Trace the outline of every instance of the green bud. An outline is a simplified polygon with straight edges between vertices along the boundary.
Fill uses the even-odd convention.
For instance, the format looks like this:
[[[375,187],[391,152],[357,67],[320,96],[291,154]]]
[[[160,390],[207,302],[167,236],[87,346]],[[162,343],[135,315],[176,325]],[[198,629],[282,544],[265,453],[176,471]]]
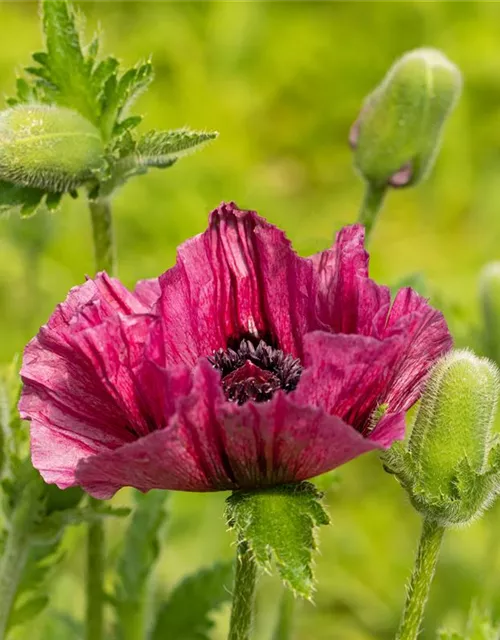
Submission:
[[[492,432],[492,426],[495,415],[499,386],[499,373],[497,367],[487,359],[478,357],[466,350],[452,352],[439,361],[431,372],[415,421],[408,447],[401,446],[393,451],[386,460],[387,466],[397,475],[409,494],[413,504],[426,518],[445,526],[465,524],[480,514],[494,498],[497,492],[500,469],[500,456]]]
[[[480,298],[482,309],[483,319],[484,345],[486,354],[496,362],[500,364],[500,262],[494,262],[485,266],[480,275],[479,286]]]
[[[457,101],[460,94],[462,81],[459,69],[438,50],[424,48],[408,52],[394,64],[382,82],[366,99],[358,119],[351,130],[350,143],[354,150],[355,166],[366,181],[379,186],[389,184],[395,187],[409,186],[422,180],[431,170],[439,145],[442,127]]]
[[[103,144],[98,130],[78,113],[66,108],[32,104],[34,105],[20,105],[0,113],[0,179],[18,185],[37,188],[52,192],[60,192],[73,190],[91,178],[93,172],[102,165],[104,153]]]

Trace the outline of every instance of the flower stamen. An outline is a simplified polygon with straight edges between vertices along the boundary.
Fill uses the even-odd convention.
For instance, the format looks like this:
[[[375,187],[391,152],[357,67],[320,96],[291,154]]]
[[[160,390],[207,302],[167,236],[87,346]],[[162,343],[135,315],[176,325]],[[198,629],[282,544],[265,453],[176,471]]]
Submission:
[[[222,373],[222,385],[227,399],[240,405],[249,400],[257,402],[265,402],[271,399],[277,390],[282,388],[287,394],[296,388],[303,370],[300,361],[293,356],[271,346],[261,339],[256,347],[250,339],[242,339],[237,349],[216,350],[208,359],[214,367]]]

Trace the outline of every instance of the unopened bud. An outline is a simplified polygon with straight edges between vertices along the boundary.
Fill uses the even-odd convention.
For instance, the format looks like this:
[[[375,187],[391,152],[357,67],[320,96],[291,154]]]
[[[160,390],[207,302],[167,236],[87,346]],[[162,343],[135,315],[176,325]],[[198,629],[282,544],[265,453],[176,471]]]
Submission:
[[[432,167],[439,145],[443,124],[459,98],[462,84],[460,70],[438,50],[422,48],[407,53],[394,64],[382,82],[366,99],[360,114],[351,131],[350,142],[354,150],[354,163],[365,180],[379,186],[389,184],[395,187],[409,186],[418,182],[428,174]]]
[[[19,185],[39,188],[51,192],[60,192],[73,190],[91,178],[94,171],[102,165],[104,153],[103,144],[98,130],[78,113],[66,108],[41,105],[20,105],[0,113],[0,180]]]
[[[396,451],[397,463],[392,468],[408,492],[414,506],[428,519],[436,521],[443,526],[464,524],[476,517],[484,510],[496,495],[500,470],[498,450],[494,445],[492,426],[495,415],[499,385],[499,373],[497,368],[490,360],[478,357],[466,350],[452,352],[439,361],[431,372],[418,412],[407,449]]]
[[[500,364],[500,262],[494,262],[485,266],[480,276],[479,287],[483,318],[483,342],[486,354],[496,362]]]

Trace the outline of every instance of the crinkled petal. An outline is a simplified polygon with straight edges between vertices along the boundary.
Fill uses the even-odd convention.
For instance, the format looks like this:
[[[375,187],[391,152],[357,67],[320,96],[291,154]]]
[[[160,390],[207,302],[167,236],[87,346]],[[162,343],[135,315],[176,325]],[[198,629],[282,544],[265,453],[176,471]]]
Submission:
[[[302,353],[302,335],[317,326],[311,290],[313,283],[312,262],[296,256],[283,232],[268,223],[252,211],[241,211],[233,204],[223,204],[211,214],[209,227],[206,232],[187,241],[178,249],[177,264],[160,278],[161,296],[157,307],[165,326],[166,357],[169,363],[182,362],[193,365],[198,357],[209,355],[213,350],[227,347],[228,341],[248,335],[260,336],[277,343],[283,351],[297,355]]]
[[[132,486],[144,491],[154,488],[190,491],[211,491],[258,487],[303,480],[330,470],[367,451],[387,445],[388,437],[365,439],[357,431],[337,417],[328,415],[320,408],[296,404],[286,395],[280,392],[268,403],[249,402],[241,406],[226,402],[221,391],[219,374],[204,360],[200,360],[193,373],[193,385],[191,393],[178,401],[177,411],[166,428],[112,451],[88,457],[80,463],[77,472],[77,480],[86,491],[99,498],[108,498],[122,486]]]
[[[399,291],[395,298],[381,336],[384,341],[394,338],[398,339],[401,344],[401,355],[395,368],[392,384],[385,400],[395,412],[409,409],[418,399],[430,369],[437,359],[451,349],[453,341],[442,313],[431,307],[426,300],[409,287]]]
[[[390,293],[387,287],[378,285],[368,278],[368,267],[369,257],[364,247],[364,228],[357,224],[342,229],[337,235],[334,247],[311,257],[315,270],[317,281],[317,307],[319,320],[334,333],[373,335],[375,331],[374,321],[381,316],[385,319],[390,303]]]
[[[370,428],[370,418],[377,407],[387,402],[387,398],[394,376],[394,370],[403,354],[404,343],[397,337],[383,341],[360,335],[339,335],[318,331],[307,335],[305,341],[305,368],[296,391],[291,394],[301,404],[311,404],[322,408],[329,414],[336,415],[366,435]]]

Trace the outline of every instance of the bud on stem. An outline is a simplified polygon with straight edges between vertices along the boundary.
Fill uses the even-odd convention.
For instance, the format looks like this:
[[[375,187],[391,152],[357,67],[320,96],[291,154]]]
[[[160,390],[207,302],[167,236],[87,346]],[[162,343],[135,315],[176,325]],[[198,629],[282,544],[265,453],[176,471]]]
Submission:
[[[99,169],[104,159],[104,149],[100,135],[96,128],[78,113],[65,108],[31,104],[17,106],[0,113],[0,180],[18,185],[37,188],[52,192],[63,192],[73,190],[92,178],[93,172]]]

